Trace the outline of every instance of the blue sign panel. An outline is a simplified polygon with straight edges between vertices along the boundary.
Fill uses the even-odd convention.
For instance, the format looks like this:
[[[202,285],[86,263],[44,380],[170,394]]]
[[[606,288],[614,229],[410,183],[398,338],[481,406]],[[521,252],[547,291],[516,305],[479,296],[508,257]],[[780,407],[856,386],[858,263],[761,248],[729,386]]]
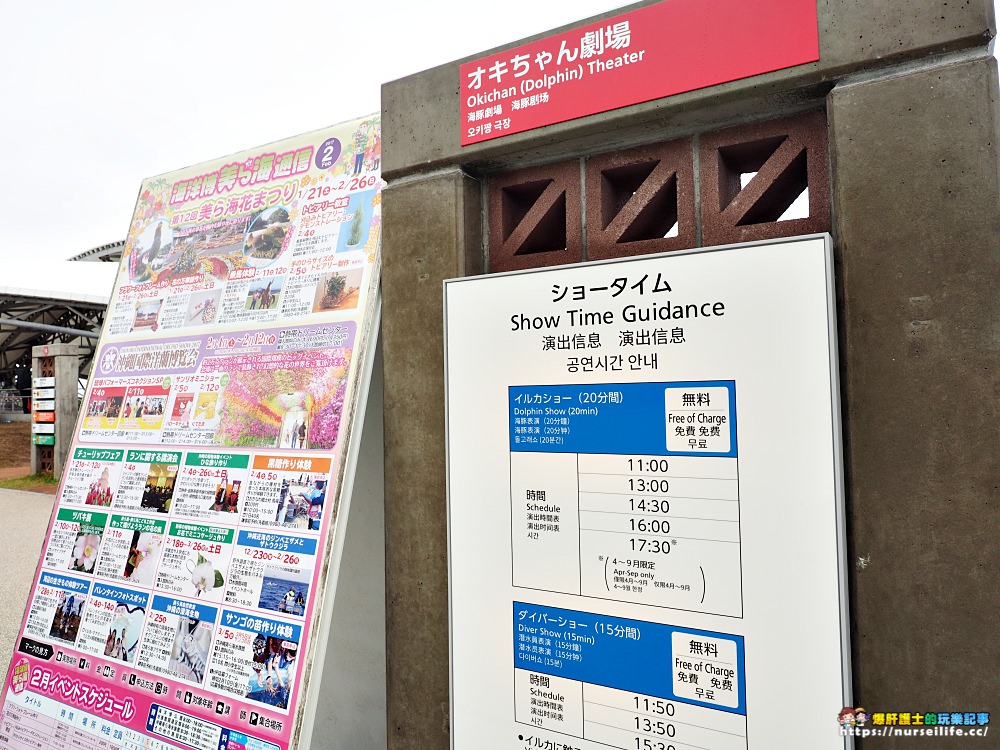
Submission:
[[[515,601],[513,605],[514,631],[514,664],[516,668],[610,688],[746,715],[746,698],[743,637],[739,636],[531,604]],[[693,688],[685,695],[678,695],[677,683]],[[675,647],[675,641],[684,643],[683,653]],[[729,651],[733,656],[729,659],[719,651]]]
[[[737,456],[735,384],[732,380],[692,382],[509,386],[510,451],[525,452],[655,455]],[[727,437],[725,450],[715,449],[709,435]],[[724,389],[725,403],[719,403],[719,389]]]

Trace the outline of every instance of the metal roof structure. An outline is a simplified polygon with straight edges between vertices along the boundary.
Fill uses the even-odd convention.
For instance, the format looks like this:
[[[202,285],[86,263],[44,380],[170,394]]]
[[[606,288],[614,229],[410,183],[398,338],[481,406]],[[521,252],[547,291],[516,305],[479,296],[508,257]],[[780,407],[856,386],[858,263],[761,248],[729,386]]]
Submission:
[[[119,262],[124,248],[125,240],[115,242],[96,247],[69,258],[70,261],[109,262]]]
[[[74,257],[73,261],[65,261],[41,265],[24,258],[7,260],[0,281],[0,387],[30,388],[31,347],[48,343],[73,343],[83,348],[85,353],[81,362],[81,374],[89,371],[118,268],[123,242],[98,247]],[[106,262],[72,262],[81,260]]]

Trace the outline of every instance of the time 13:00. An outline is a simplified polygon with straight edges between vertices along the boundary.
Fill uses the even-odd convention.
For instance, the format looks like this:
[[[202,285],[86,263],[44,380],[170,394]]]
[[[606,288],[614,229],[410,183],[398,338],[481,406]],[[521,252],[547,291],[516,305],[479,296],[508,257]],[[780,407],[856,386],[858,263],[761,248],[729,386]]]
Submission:
[[[629,478],[629,490],[635,492],[665,493],[669,491],[669,482],[665,479],[648,479],[639,477],[637,478]]]

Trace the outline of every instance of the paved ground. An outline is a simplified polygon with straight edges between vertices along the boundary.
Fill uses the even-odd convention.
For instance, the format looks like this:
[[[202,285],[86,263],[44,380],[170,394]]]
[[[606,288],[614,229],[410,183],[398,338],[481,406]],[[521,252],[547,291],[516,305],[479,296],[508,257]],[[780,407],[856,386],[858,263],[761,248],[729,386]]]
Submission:
[[[54,500],[53,495],[5,489],[0,489],[0,518],[4,518],[3,539],[0,543],[0,602],[4,604],[0,618],[0,674],[5,678],[21,623],[39,559]]]

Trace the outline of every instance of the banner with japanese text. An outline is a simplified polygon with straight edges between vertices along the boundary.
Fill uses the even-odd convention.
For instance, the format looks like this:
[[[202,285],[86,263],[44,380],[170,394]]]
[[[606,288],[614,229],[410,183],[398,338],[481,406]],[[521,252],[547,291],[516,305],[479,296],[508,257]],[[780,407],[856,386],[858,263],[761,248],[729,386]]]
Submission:
[[[820,57],[817,12],[815,0],[771,0],[751,2],[744,0],[666,0],[467,62],[460,65],[460,144],[464,146],[591,115],[817,61]]]
[[[374,347],[380,259],[380,117],[375,115],[143,181],[56,504],[5,685],[0,747],[98,747],[286,750],[299,742],[309,670],[321,644],[315,636],[336,575],[332,554],[346,496],[345,473],[354,417]]]

